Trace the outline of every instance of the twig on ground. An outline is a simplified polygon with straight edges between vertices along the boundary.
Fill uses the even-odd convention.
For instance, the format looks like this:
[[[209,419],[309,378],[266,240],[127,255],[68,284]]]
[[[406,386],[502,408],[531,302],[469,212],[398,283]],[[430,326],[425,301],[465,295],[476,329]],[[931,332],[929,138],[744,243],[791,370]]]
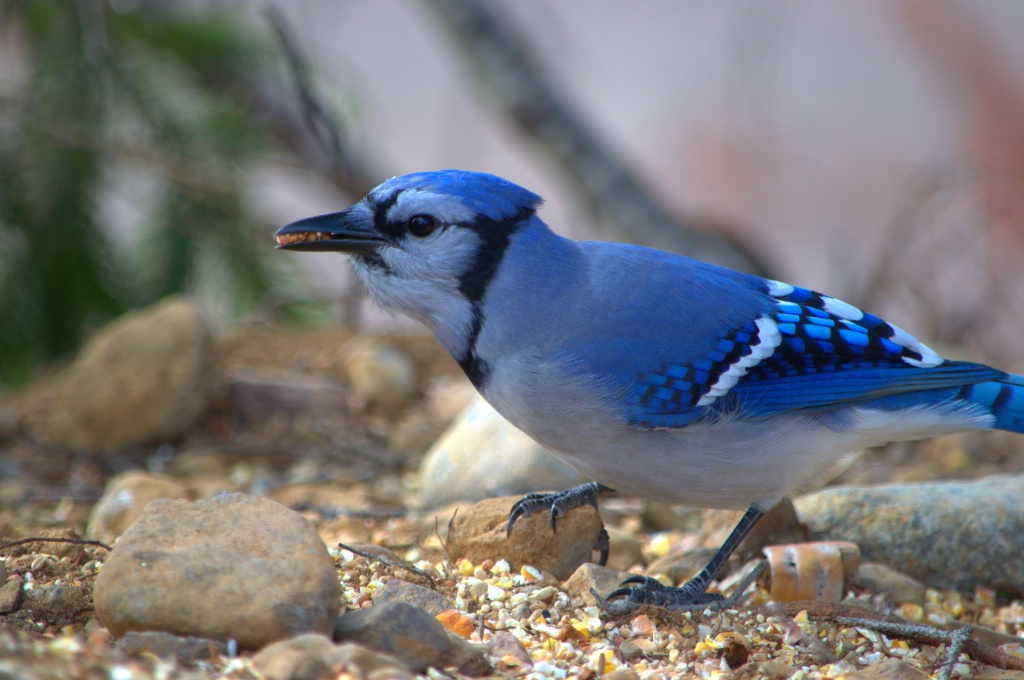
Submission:
[[[1008,654],[997,648],[975,639],[966,639],[973,630],[963,634],[964,627],[950,631],[927,625],[911,624],[892,616],[885,616],[861,608],[843,604],[812,601],[799,601],[759,608],[765,615],[778,615],[795,616],[801,611],[807,611],[808,618],[832,620],[842,625],[863,627],[905,640],[936,646],[943,644],[952,645],[956,635],[965,636],[961,651],[979,662],[1007,670],[1024,670],[1024,660]]]
[[[862,627],[882,633],[890,637],[934,645],[947,644],[947,658],[940,668],[937,680],[949,680],[954,666],[961,652],[970,640],[973,626],[965,625],[951,631],[942,630],[932,626],[903,622],[853,617],[835,617],[831,619],[840,624],[853,627]]]
[[[444,561],[444,570],[446,577],[451,578],[454,573],[454,568],[451,562],[450,547],[450,540],[453,523],[457,515],[458,509],[456,508],[452,515],[447,527],[448,531],[446,535],[442,537],[438,528],[438,519],[435,515],[435,520],[434,533],[443,547]]]
[[[403,569],[414,573],[424,578],[429,582],[431,587],[436,589],[437,585],[436,581],[430,574],[407,561],[402,559],[396,559],[383,553],[375,553],[361,550],[340,542],[339,541],[338,546],[343,549],[370,560],[375,560],[391,566]]]

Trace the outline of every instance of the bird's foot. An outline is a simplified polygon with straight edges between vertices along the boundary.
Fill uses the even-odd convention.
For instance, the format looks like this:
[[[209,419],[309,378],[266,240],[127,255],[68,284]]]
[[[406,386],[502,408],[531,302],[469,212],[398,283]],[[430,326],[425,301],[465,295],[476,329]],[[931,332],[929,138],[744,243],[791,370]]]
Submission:
[[[679,587],[667,586],[652,578],[638,575],[626,579],[619,588],[608,595],[608,600],[622,598],[626,606],[648,604],[678,610],[690,610],[703,609],[710,605],[723,602],[723,595],[706,592],[706,582],[696,578]]]
[[[510,536],[514,525],[520,518],[529,516],[540,510],[549,512],[552,531],[555,530],[557,519],[562,517],[571,509],[588,505],[598,509],[598,496],[611,490],[598,483],[593,482],[580,485],[564,491],[547,493],[531,493],[518,500],[512,507],[507,526],[507,536]],[[593,550],[600,551],[600,566],[606,565],[609,554],[609,536],[603,525]]]
[[[649,604],[675,610],[703,610],[709,608],[713,610],[728,609],[739,606],[746,597],[747,591],[757,580],[767,566],[767,560],[760,560],[757,564],[750,568],[729,597],[707,592],[707,587],[711,581],[710,572],[706,569],[680,587],[669,587],[654,579],[639,575],[628,578],[604,600],[599,599],[606,610],[613,614],[624,615],[644,604]]]

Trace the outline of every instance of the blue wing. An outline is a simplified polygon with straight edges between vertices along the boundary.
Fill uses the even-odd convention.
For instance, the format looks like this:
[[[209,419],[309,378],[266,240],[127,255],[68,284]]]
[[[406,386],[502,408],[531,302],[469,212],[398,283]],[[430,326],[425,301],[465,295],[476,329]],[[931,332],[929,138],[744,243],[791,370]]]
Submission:
[[[680,364],[666,362],[653,371],[632,376],[626,400],[630,421],[641,427],[678,428],[708,416],[734,411],[751,418],[796,411],[817,411],[909,392],[962,386],[1006,377],[1005,373],[980,364],[946,361],[899,328],[839,300],[805,289],[766,280],[762,293],[776,302],[763,316],[723,332],[703,358]]]

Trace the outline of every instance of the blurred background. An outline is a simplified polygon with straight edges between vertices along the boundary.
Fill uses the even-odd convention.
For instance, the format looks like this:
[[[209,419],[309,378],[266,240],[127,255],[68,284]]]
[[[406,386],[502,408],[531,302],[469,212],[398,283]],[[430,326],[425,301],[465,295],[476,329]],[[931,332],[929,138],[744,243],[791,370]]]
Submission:
[[[810,3],[549,1],[384,0],[377,2],[301,0],[275,4],[234,1],[83,0],[55,3],[0,1],[0,390],[22,386],[46,363],[72,354],[97,328],[117,315],[180,291],[196,297],[215,325],[248,318],[329,323],[356,318],[386,325],[354,295],[343,258],[277,253],[270,235],[287,221],[344,207],[382,179],[409,171],[454,167],[498,173],[547,197],[543,217],[559,232],[579,238],[629,240],[672,248],[822,290],[880,313],[945,350],[1024,370],[1019,340],[1024,310],[1024,138],[1024,4],[992,0]]]

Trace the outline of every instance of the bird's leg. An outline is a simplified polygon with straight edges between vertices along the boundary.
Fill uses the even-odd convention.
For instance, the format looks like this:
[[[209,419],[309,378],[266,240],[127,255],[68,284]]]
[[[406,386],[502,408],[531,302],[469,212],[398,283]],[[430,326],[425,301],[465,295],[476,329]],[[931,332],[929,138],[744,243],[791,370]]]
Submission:
[[[599,559],[598,564],[603,567],[607,565],[610,552],[610,537],[606,529],[602,524],[598,537],[592,550],[599,551],[600,556]]]
[[[650,604],[674,608],[686,608],[694,606],[702,606],[723,599],[721,595],[706,593],[707,589],[711,582],[718,574],[728,559],[749,532],[764,515],[765,511],[751,506],[707,565],[695,576],[680,587],[668,587],[654,579],[639,575],[625,580],[620,588],[610,594],[608,600],[622,596],[629,602],[637,604]]]
[[[522,517],[528,516],[539,510],[549,511],[552,530],[554,531],[557,519],[565,515],[568,510],[585,505],[590,505],[597,509],[599,496],[615,491],[597,482],[588,482],[560,492],[544,493],[531,493],[518,500],[512,507],[507,526],[507,536],[510,536],[515,522]],[[603,525],[594,549],[601,552],[600,565],[605,566],[609,552],[609,537]]]

